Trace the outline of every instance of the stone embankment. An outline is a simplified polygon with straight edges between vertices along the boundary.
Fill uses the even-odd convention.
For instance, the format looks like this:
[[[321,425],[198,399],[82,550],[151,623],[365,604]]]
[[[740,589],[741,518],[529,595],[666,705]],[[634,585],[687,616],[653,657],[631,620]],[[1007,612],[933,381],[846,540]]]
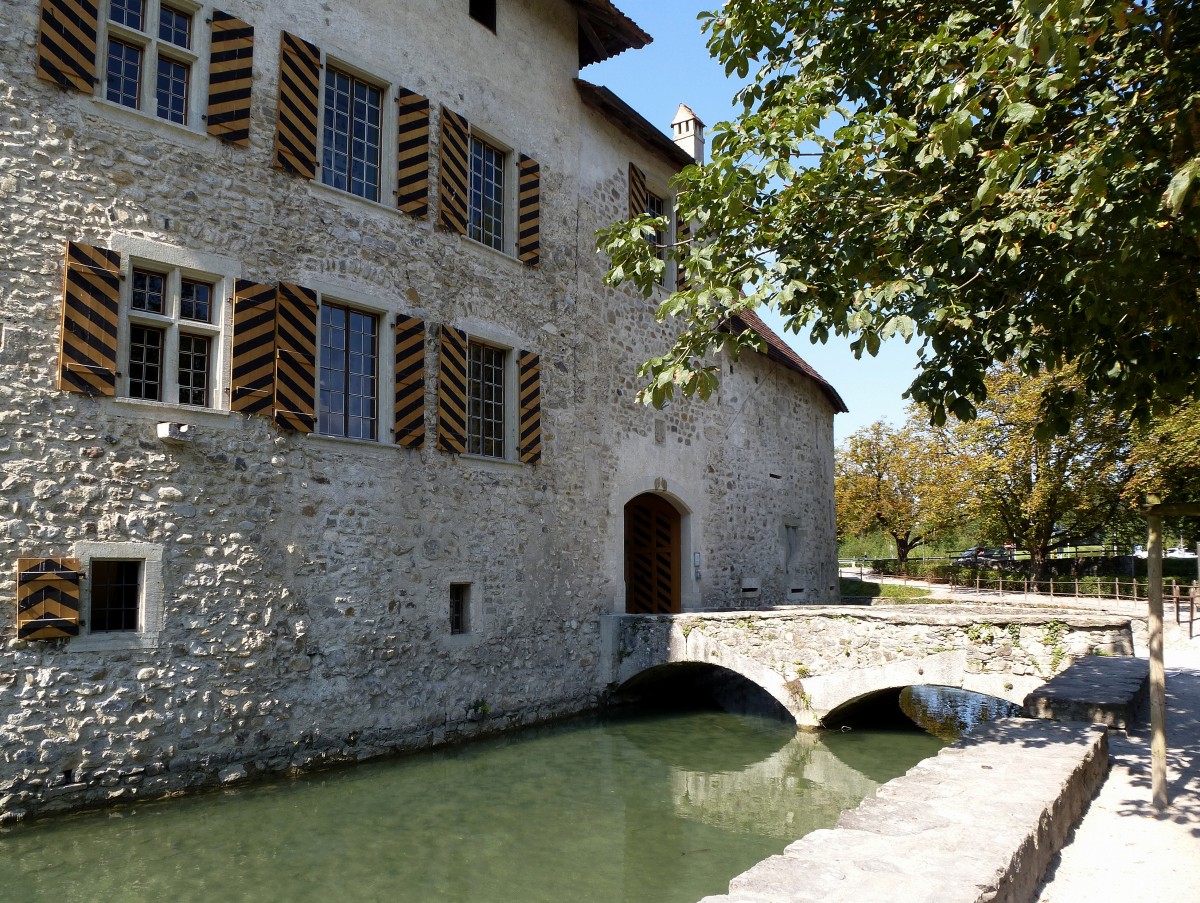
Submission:
[[[699,903],[977,903],[1025,903],[1032,897],[1043,875],[1109,770],[1107,734],[1105,727],[1013,719],[991,725],[975,736],[945,749],[881,788],[877,795],[841,817],[836,828],[814,831],[731,881],[729,894],[707,897]]]

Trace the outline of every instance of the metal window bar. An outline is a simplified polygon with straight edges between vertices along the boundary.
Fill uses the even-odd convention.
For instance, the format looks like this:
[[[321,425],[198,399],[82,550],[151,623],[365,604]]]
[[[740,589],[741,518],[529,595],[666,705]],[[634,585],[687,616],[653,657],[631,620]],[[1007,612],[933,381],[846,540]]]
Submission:
[[[106,632],[130,632],[139,630],[142,561],[92,560],[91,565],[91,601],[88,627],[91,633]]]
[[[130,330],[129,363],[129,397],[161,402],[164,330],[131,323]]]
[[[469,453],[488,457],[501,458],[505,457],[505,370],[507,353],[501,349],[479,343],[470,343],[468,350],[468,412],[467,449]]]
[[[328,69],[326,78],[322,165],[322,183],[373,201],[379,201],[382,94],[378,88],[335,69]]]
[[[114,39],[109,40],[106,68],[106,97],[109,101],[137,109],[140,103],[140,87],[143,52],[142,48]]]
[[[504,197],[505,153],[478,138],[472,137],[470,143],[471,171],[469,209],[470,213],[469,237],[496,250],[504,251]]]
[[[209,365],[210,357],[210,339],[205,336],[181,334],[179,338],[178,371],[178,400],[181,405],[208,406]]]
[[[334,304],[323,304],[321,311],[321,347],[318,428],[322,434],[341,437],[374,440],[377,436],[377,405],[378,389],[377,364],[378,320],[377,316]]]
[[[467,633],[469,629],[469,584],[451,584],[450,589],[449,605],[450,631],[453,636]]]

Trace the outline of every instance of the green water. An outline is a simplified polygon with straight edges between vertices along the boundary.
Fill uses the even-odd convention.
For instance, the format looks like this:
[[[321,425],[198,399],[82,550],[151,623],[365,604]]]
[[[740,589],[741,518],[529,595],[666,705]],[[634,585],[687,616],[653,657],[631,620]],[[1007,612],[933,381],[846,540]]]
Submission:
[[[800,734],[780,722],[726,713],[690,712],[569,723],[451,749],[282,782],[40,823],[0,834],[0,898],[7,903],[71,903],[272,901],[470,903],[693,903],[705,895],[727,892],[729,879],[813,829],[831,826],[840,813],[944,744],[923,733]]]

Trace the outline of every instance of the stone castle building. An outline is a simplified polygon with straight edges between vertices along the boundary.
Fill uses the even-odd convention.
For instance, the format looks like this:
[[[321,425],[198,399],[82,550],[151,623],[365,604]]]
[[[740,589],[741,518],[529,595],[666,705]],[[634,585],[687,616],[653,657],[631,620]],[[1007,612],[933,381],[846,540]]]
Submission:
[[[193,787],[335,759],[358,758],[581,711],[597,704],[607,689],[600,618],[607,613],[834,601],[837,590],[832,494],[832,419],[843,406],[836,392],[750,314],[769,351],[722,362],[722,386],[709,402],[678,400],[660,412],[636,403],[638,363],[666,348],[670,328],[654,321],[657,302],[602,283],[607,261],[595,251],[595,231],[634,212],[671,212],[670,177],[703,151],[703,125],[683,106],[670,139],[579,70],[651,39],[607,0],[410,0],[406,3],[226,0],[0,0],[0,198],[6,219],[0,285],[0,552],[7,575],[0,601],[0,820]]]

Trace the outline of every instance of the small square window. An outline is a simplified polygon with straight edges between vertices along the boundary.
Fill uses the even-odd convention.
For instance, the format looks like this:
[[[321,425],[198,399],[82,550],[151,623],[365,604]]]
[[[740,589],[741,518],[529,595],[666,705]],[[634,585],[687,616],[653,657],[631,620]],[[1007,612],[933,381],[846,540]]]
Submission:
[[[191,36],[192,16],[163,3],[160,13],[159,38],[164,41],[185,49],[191,49]]]
[[[165,277],[161,274],[144,270],[134,269],[133,274],[133,284],[131,300],[132,309],[158,314],[164,313],[164,293]]]
[[[132,323],[130,331],[129,356],[129,396],[133,398],[157,401],[162,399],[162,373],[164,335],[163,330]]]
[[[450,631],[453,636],[469,633],[469,618],[470,584],[451,584],[450,589]]]
[[[139,628],[139,618],[142,594],[142,562],[137,560],[95,560],[91,561],[91,598],[88,627],[89,633],[126,632],[136,632]]]
[[[180,316],[185,319],[206,323],[211,322],[213,285],[184,277],[181,281],[181,305]]]
[[[144,0],[111,0],[109,17],[113,22],[138,31],[143,31],[145,22],[145,5]]]
[[[497,26],[497,19],[496,0],[469,0],[469,16],[495,33]]]
[[[143,52],[142,48],[114,39],[109,42],[106,72],[106,95],[107,99],[118,104],[136,109],[140,103],[140,88]]]

